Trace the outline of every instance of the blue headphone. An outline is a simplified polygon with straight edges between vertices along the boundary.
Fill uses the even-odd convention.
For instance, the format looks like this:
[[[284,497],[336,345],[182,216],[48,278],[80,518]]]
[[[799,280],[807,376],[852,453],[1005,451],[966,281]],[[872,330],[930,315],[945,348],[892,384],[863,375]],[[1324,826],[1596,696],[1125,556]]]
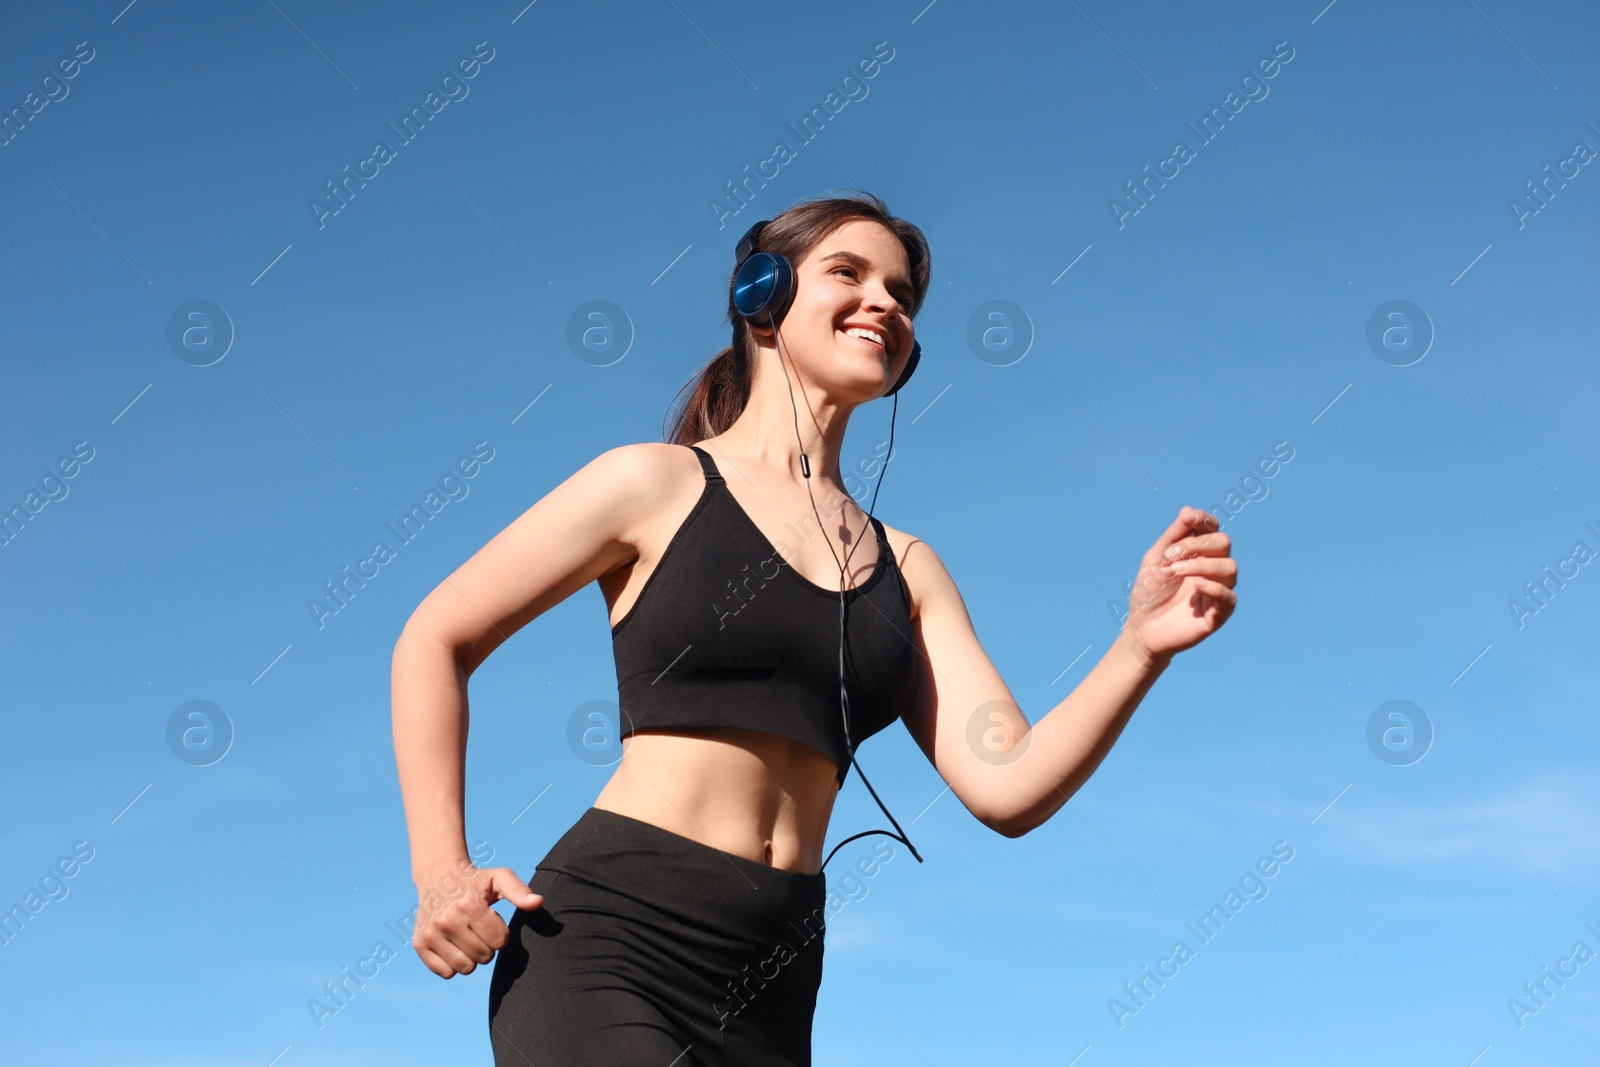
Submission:
[[[780,322],[793,301],[797,284],[794,269],[787,257],[778,254],[756,250],[760,232],[772,220],[764,220],[754,224],[740,240],[736,248],[733,292],[735,308],[746,321],[773,324]],[[898,379],[882,396],[891,396],[904,386],[911,377],[920,359],[920,341],[914,341],[910,356]]]

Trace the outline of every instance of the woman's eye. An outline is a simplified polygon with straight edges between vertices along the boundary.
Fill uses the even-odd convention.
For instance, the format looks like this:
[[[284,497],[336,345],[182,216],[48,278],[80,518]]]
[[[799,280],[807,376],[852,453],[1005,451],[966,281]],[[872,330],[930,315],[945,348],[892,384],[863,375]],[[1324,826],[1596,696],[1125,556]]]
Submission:
[[[908,301],[900,298],[896,298],[897,304],[904,313],[910,315],[910,305]],[[854,268],[842,265],[831,269],[829,273],[837,273],[842,270],[848,272],[853,276],[855,272]]]

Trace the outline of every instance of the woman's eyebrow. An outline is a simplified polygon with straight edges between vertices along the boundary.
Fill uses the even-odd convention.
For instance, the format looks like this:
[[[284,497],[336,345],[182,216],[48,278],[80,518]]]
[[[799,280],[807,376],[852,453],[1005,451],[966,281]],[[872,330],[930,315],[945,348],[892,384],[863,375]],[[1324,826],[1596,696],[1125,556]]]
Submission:
[[[871,267],[871,261],[856,253],[846,250],[839,250],[825,256],[818,262],[825,263],[831,260],[841,260],[856,268],[864,270]],[[914,290],[909,281],[903,277],[891,278],[891,285],[897,287],[908,297],[914,297]]]

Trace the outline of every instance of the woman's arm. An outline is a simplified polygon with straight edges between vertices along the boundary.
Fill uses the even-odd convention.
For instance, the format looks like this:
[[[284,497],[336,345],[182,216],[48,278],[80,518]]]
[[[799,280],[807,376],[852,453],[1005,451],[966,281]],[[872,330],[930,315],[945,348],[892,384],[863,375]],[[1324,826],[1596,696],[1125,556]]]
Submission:
[[[409,622],[394,650],[391,672],[393,741],[410,845],[412,876],[420,888],[469,859],[464,827],[464,767],[468,722],[468,673],[452,649],[436,636],[410,628]]]
[[[638,519],[658,503],[668,484],[668,445],[626,445],[602,454],[541,499],[433,590],[408,620],[394,648],[391,679],[393,741],[410,843],[412,873],[423,906],[413,943],[429,968],[445,977],[488,961],[504,940],[505,924],[487,906],[510,890],[525,903],[530,893],[511,871],[479,874],[470,862],[464,830],[464,767],[469,718],[468,681],[470,674],[514,632],[585,585],[637,558],[630,541]],[[481,892],[462,892],[461,878]]]
[[[1099,767],[1143,698],[1178,650],[1194,645],[1221,626],[1233,609],[1236,569],[1226,535],[1215,530],[1214,516],[1186,507],[1144,557],[1126,625],[1101,660],[1068,696],[1031,727],[979,642],[961,596],[939,557],[922,541],[912,541],[902,568],[916,604],[912,637],[918,651],[918,679],[912,706],[903,717],[909,731],[960,801],[983,823],[1007,837],[1018,837],[1049,819]],[[1175,573],[1163,553],[1178,543],[1183,566]]]

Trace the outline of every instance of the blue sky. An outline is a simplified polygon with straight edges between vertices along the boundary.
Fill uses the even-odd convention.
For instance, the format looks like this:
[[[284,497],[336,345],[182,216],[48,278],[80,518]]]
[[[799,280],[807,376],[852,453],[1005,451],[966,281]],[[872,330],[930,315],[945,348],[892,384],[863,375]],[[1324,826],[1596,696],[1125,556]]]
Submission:
[[[1034,721],[1066,697],[1116,635],[1113,601],[1180,506],[1230,507],[1240,606],[1222,632],[1172,663],[1096,775],[1054,819],[1014,842],[976,823],[899,726],[866,744],[860,761],[927,861],[899,850],[832,921],[814,1039],[818,1063],[1526,1064],[1573,1061],[1600,1036],[1600,957],[1568,964],[1578,941],[1600,953],[1594,649],[1600,605],[1595,349],[1600,116],[1595,10],[1577,3],[1265,4],[818,4],[797,15],[705,0],[620,5],[154,4],[10,10],[0,45],[0,178],[6,209],[2,502],[27,511],[0,548],[6,607],[7,750],[0,902],[8,908],[48,881],[55,894],[0,950],[8,1063],[269,1065],[488,1062],[487,969],[444,983],[389,928],[416,906],[390,735],[389,658],[400,627],[424,595],[492,536],[601,450],[658,437],[667,400],[724,341],[722,284],[740,232],[798,200],[859,186],[926,230],[938,270],[918,324],[924,362],[903,393],[878,515],[933,545],[956,578],[985,647]],[[466,824],[474,847],[525,874],[596,796],[609,771],[576,758],[564,739],[574,709],[617,695],[603,600],[589,587],[522,629],[473,676]],[[451,501],[338,612],[318,620],[307,604],[437,486]],[[306,1002],[382,939],[400,953],[319,1029]],[[220,708],[226,754],[202,767],[178,758],[171,724],[193,700]],[[1432,739],[1422,757],[1369,745],[1369,720],[1392,700],[1419,708]],[[569,320],[590,301],[610,301],[626,354],[603,358],[568,345]],[[1286,855],[1208,943],[1187,930],[1277,846]],[[828,840],[885,824],[852,777]],[[892,401],[858,411],[846,456],[887,439]],[[1124,987],[1183,940],[1193,955],[1138,1001]],[[449,99],[409,142],[390,128],[433,90]],[[731,201],[727,189],[782,141],[791,157]],[[837,112],[808,143],[788,127],[835,93]],[[365,164],[370,180],[340,205],[324,186]],[[993,323],[1017,332],[994,350],[968,340]],[[883,838],[844,848],[831,873]],[[873,78],[844,80],[878,49]],[[472,478],[446,477],[479,449]]]

